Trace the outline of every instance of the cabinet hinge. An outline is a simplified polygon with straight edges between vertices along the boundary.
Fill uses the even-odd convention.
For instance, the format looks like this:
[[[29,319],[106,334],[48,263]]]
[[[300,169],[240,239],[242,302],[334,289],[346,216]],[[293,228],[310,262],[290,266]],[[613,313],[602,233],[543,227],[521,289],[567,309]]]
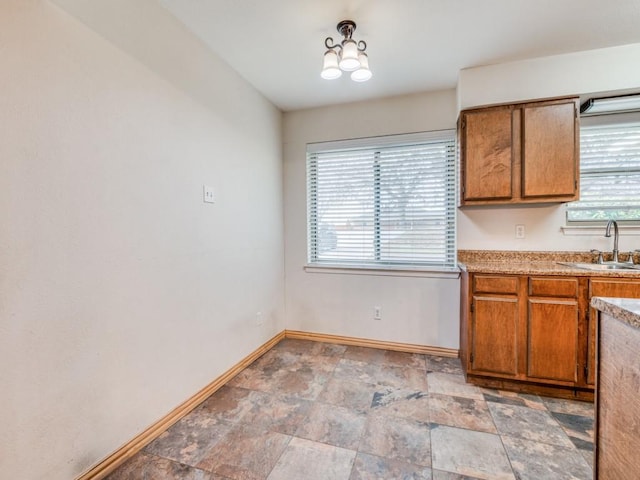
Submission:
[[[461,121],[461,129],[464,129],[466,126],[466,120],[463,118]]]
[[[584,365],[584,377],[586,380],[589,376],[589,370],[588,365]]]
[[[470,362],[473,363],[474,361],[474,355],[472,352],[470,355]]]
[[[470,306],[470,310],[473,314],[474,310],[474,302],[471,302]]]

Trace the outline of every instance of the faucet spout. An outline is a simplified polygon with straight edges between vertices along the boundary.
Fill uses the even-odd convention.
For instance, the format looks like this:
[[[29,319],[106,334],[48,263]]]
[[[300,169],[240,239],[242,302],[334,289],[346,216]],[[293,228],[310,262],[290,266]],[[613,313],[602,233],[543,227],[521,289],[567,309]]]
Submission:
[[[613,262],[617,263],[619,262],[618,257],[619,251],[618,247],[619,235],[618,223],[614,220],[609,220],[606,227],[605,237],[611,237],[611,227],[613,224],[614,230],[614,234],[613,257]]]

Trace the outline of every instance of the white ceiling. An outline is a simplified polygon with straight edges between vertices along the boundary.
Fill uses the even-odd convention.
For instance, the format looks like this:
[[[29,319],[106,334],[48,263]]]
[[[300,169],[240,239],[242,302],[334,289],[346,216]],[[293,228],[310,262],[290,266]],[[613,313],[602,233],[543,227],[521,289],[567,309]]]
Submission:
[[[162,4],[238,72],[281,109],[288,110],[423,91],[456,87],[458,71],[464,68],[515,60],[640,42],[640,0],[311,0],[159,0]],[[367,41],[373,79],[358,85],[346,75],[334,81],[322,80],[319,75],[326,36],[339,37],[335,24],[344,19],[352,19],[358,24],[354,39]]]
[[[170,76],[179,75],[175,54],[188,55],[187,42],[173,48],[173,41],[180,42],[175,29],[165,19],[177,18],[179,31],[184,26],[277,106],[286,111],[433,90],[455,88],[460,69],[502,62],[640,42],[640,0],[98,0],[51,0],[151,67],[157,69],[164,52]],[[344,18],[357,22],[354,40],[366,40],[373,78],[365,83],[353,83],[347,74],[332,82],[320,78],[325,37],[340,38],[335,25]]]

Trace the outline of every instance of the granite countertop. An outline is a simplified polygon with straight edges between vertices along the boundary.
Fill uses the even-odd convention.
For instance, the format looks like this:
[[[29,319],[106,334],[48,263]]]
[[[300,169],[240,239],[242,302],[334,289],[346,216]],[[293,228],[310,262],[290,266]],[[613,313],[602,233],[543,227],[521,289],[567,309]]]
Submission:
[[[598,310],[611,316],[635,328],[640,329],[640,299],[617,298],[595,297],[591,301],[591,305]]]
[[[594,255],[588,252],[548,252],[468,250],[458,250],[459,267],[464,271],[472,273],[489,273],[523,275],[547,275],[568,276],[640,278],[640,270],[629,269],[605,270],[587,270],[557,263],[558,262],[576,262],[593,263]]]

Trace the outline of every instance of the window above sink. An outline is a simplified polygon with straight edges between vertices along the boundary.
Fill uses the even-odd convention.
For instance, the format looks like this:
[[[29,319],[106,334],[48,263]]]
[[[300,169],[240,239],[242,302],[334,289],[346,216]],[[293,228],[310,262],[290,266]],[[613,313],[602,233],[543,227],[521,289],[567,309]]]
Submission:
[[[568,226],[604,225],[610,218],[616,220],[622,225],[640,225],[640,111],[622,114],[593,116],[581,119],[580,138],[580,200],[567,204],[566,220]]]

